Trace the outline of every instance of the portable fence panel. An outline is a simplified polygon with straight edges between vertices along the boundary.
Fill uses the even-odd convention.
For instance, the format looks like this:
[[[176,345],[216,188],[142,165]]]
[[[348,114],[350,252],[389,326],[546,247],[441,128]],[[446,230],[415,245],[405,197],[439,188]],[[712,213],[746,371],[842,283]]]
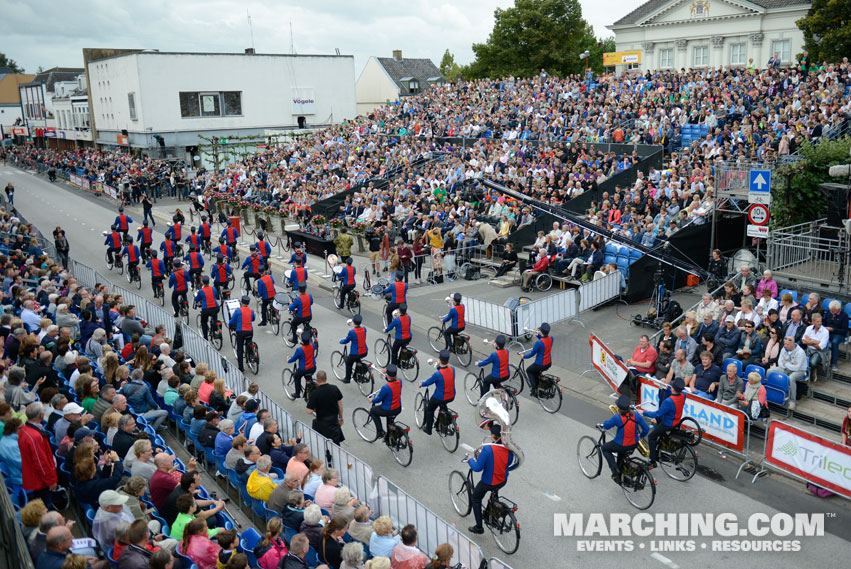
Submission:
[[[92,289],[96,282],[96,273],[94,269],[76,260],[72,260],[72,271],[79,284],[88,289]]]
[[[337,465],[332,462],[331,458],[326,449],[330,441],[303,422],[296,420],[295,426],[296,431],[302,433],[302,442],[308,446],[314,459],[321,459],[325,461],[328,466],[337,468]]]
[[[550,295],[518,307],[518,334],[525,327],[532,329],[537,328],[542,322],[555,323],[572,318],[577,316],[577,292],[573,288],[556,294]]]
[[[292,416],[264,393],[260,391],[259,400],[259,408],[264,408],[269,410],[271,417],[277,421],[278,425],[278,431],[282,439],[286,442],[288,439],[297,437],[297,433]]]
[[[513,335],[512,320],[512,312],[510,308],[486,301],[465,296],[464,300],[465,310],[465,320],[467,324],[472,324],[486,329],[505,334]]]
[[[176,323],[173,315],[167,312],[162,308],[152,303],[146,301],[146,313],[148,325],[153,328],[159,325],[164,325],[167,337],[173,339],[176,337]]]
[[[149,301],[139,294],[122,287],[113,286],[113,292],[121,295],[124,299],[123,306],[127,306],[132,305],[136,307],[137,313],[136,312],[137,317],[146,322],[149,321],[147,308],[149,304]]]
[[[497,558],[493,557],[488,559],[488,569],[512,569],[512,567],[503,561]]]
[[[340,483],[348,488],[363,502],[368,502],[375,486],[375,477],[372,467],[355,456],[329,440],[326,446],[326,450],[330,454],[332,462],[340,474]]]
[[[580,312],[593,308],[610,300],[617,297],[620,291],[620,280],[621,276],[619,272],[615,272],[599,279],[594,280],[581,286],[579,290],[580,298],[580,303],[579,308]]]
[[[433,552],[440,543],[449,543],[454,549],[452,564],[460,562],[466,567],[475,569],[479,567],[483,558],[483,553],[477,545],[451,525],[386,478],[380,475],[377,485],[377,504],[372,505],[379,515],[388,515],[397,529],[409,524],[415,525],[418,530],[418,547],[427,552]]]

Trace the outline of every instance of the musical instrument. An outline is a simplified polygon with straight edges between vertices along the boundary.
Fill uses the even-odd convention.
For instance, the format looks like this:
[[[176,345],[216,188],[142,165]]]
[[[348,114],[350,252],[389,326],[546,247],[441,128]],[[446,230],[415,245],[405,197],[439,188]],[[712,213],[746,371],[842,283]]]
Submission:
[[[496,422],[501,428],[501,443],[514,453],[517,467],[521,466],[525,459],[525,455],[522,449],[512,440],[511,431],[511,421],[509,413],[503,400],[508,398],[504,389],[492,389],[481,398],[478,404],[477,410],[480,416],[485,419],[482,424],[483,428],[491,422]],[[477,456],[482,447],[475,452]]]
[[[641,455],[645,457],[649,457],[649,447],[647,442],[643,439],[639,439],[638,443],[637,448]],[[620,411],[616,405],[613,404],[608,406],[609,409],[614,416],[620,414]]]

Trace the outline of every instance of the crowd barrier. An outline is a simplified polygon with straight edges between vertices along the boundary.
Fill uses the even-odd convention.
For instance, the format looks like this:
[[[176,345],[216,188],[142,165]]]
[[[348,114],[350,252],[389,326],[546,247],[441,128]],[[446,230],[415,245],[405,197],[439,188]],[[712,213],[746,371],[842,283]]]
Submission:
[[[453,564],[459,562],[469,569],[478,569],[484,557],[479,546],[457,530],[454,524],[448,523],[382,475],[377,482],[377,496],[372,501],[377,514],[389,516],[395,527],[400,528],[408,524],[416,525],[418,532],[418,547],[432,553],[440,543],[449,543],[454,549]]]
[[[535,329],[544,321],[552,324],[573,318],[578,316],[577,303],[579,294],[575,288],[550,295],[528,303],[518,305],[517,310],[518,333],[524,328]]]
[[[596,279],[582,285],[578,290],[580,295],[579,308],[580,312],[599,306],[619,296],[620,292],[621,274],[616,271],[602,278]]]
[[[507,564],[503,561],[497,558],[493,557],[488,559],[488,569],[512,569],[512,567]]]
[[[464,298],[465,314],[465,319],[466,323],[510,336],[516,336],[513,325],[513,310],[509,307],[468,296]]]
[[[28,546],[22,532],[18,516],[12,503],[8,489],[2,476],[0,476],[0,569],[34,569],[34,565],[29,553]]]

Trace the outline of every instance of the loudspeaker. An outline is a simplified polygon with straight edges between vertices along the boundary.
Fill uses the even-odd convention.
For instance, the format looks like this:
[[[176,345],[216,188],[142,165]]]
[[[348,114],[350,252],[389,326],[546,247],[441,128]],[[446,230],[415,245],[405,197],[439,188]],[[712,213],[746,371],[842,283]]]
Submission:
[[[844,227],[844,220],[851,218],[851,185],[834,183],[823,183],[818,186],[826,196],[828,201],[827,218],[827,224],[832,227]]]

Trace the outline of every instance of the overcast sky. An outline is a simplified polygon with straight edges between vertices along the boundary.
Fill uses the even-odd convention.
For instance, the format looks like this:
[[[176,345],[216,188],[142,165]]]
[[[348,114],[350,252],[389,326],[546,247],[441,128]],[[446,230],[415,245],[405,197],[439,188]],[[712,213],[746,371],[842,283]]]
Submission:
[[[290,0],[245,1],[229,0],[145,0],[141,2],[118,0],[0,0],[0,50],[31,73],[39,67],[82,67],[82,47],[144,48],[165,51],[217,52],[239,52],[252,45],[247,12],[253,24],[254,45],[258,53],[290,53],[290,22],[295,52],[303,54],[330,54],[338,47],[341,53],[355,55],[355,72],[358,76],[369,56],[390,56],[393,49],[402,49],[404,57],[428,57],[437,64],[448,47],[461,65],[472,60],[471,43],[485,41],[492,29],[494,8],[513,6],[513,0],[313,0],[296,5]],[[601,38],[612,34],[604,27],[641,4],[643,0],[580,0],[585,18]]]

